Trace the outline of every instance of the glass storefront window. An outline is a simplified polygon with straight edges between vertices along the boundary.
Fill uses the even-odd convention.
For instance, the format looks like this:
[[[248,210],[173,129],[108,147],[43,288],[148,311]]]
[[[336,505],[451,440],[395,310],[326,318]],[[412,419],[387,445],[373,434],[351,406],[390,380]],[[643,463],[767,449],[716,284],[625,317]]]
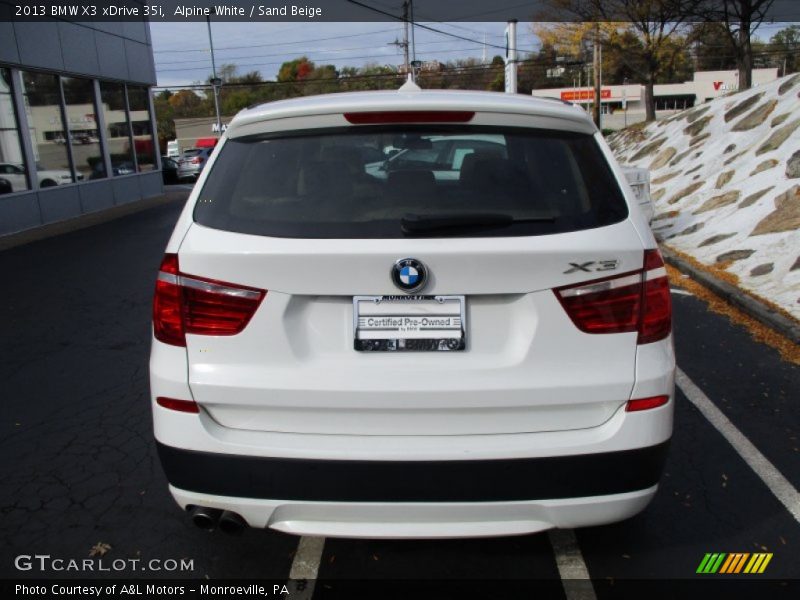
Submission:
[[[69,77],[63,77],[62,82],[72,155],[75,168],[83,179],[94,179],[104,177],[105,173],[99,136],[94,98],[93,82],[88,79]]]
[[[106,126],[106,138],[114,176],[131,174],[135,172],[135,167],[130,132],[130,127],[125,102],[125,87],[122,83],[100,82],[102,108]],[[101,166],[100,176],[105,176],[104,170]]]
[[[30,189],[26,174],[24,157],[19,135],[19,127],[11,91],[11,73],[9,69],[0,68],[0,195]]]
[[[139,171],[150,171],[155,169],[155,157],[154,152],[155,148],[148,99],[148,88],[141,86],[132,86],[128,85],[128,96],[132,129],[133,129],[134,143]]]
[[[66,146],[67,138],[62,118],[59,79],[57,75],[22,71],[23,92],[30,131],[30,135],[37,168],[40,187],[47,187],[74,182],[71,170]]]

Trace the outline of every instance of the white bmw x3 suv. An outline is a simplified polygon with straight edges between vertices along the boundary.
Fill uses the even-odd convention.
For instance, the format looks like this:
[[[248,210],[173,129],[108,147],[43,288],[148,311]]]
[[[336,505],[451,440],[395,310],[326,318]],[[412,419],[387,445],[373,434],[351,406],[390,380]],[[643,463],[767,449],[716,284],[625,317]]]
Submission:
[[[178,221],[157,276],[150,369],[155,439],[172,495],[200,526],[234,532],[248,526],[305,535],[369,537],[457,537],[518,534],[615,522],[639,513],[655,495],[672,431],[675,369],[668,280],[656,243],[624,175],[594,124],[581,109],[556,101],[496,93],[404,89],[398,91],[337,94],[269,103],[237,114],[211,157]]]

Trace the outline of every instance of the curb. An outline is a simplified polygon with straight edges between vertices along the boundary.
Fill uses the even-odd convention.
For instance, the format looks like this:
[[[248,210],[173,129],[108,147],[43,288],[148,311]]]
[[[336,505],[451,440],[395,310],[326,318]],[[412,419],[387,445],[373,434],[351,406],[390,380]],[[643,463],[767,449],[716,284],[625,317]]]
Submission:
[[[800,344],[800,324],[780,313],[729,283],[724,281],[705,271],[701,270],[674,254],[668,247],[659,246],[665,261],[703,285],[729,303],[737,307],[751,317],[781,334],[796,344]]]
[[[70,219],[0,236],[0,251],[1,251],[101,224],[155,207],[173,202],[186,200],[190,192],[186,190],[179,191],[168,191],[159,195],[93,212],[78,216]]]

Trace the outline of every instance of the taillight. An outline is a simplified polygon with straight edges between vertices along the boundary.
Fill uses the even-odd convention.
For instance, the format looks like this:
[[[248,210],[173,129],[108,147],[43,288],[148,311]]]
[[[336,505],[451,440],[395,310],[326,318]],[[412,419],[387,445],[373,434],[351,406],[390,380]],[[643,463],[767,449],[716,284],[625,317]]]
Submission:
[[[644,344],[654,342],[667,337],[671,330],[671,301],[668,281],[663,261],[657,248],[644,252],[644,269],[634,272],[555,289],[556,295],[574,324],[582,331],[593,334],[608,333],[638,332],[637,344]]]
[[[196,164],[198,164],[202,162],[202,158],[198,157],[195,157],[191,159],[191,163]]]
[[[154,335],[159,341],[176,346],[186,346],[185,334],[228,336],[238,334],[244,329],[266,295],[266,291],[180,273],[177,254],[166,254],[163,260],[157,277],[153,308]]]
[[[657,249],[645,250],[644,272],[643,307],[639,329],[638,344],[644,344],[654,342],[667,337],[671,331],[671,299],[668,278],[662,257]]]
[[[460,123],[469,122],[474,116],[474,111],[375,111],[373,112],[354,112],[344,113],[345,120],[353,124],[380,124],[403,123]]]

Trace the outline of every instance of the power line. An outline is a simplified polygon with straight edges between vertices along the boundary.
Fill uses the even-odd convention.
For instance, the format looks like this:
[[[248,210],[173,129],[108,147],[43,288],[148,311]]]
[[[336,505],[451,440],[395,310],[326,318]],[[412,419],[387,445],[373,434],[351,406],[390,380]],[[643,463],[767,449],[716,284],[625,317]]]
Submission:
[[[228,83],[222,88],[252,87],[319,84],[332,83],[344,83],[348,82],[375,79],[394,79],[405,81],[405,75],[396,72],[392,73],[361,75],[321,79],[307,79],[296,81],[283,82],[275,81],[265,81],[249,83],[245,82],[239,83]],[[423,78],[435,75],[456,75],[481,71],[496,75],[503,71],[499,66],[490,64],[447,68],[441,71],[425,72],[420,73]],[[153,90],[186,89],[210,89],[212,84],[201,83],[197,84],[154,86]],[[547,68],[543,64],[541,68]]]
[[[201,67],[178,68],[168,69],[157,69],[157,73],[179,72],[209,70],[206,65]],[[285,61],[278,62],[262,62],[239,64],[233,65],[240,68],[283,65]],[[368,55],[350,56],[334,57],[340,60],[372,59],[381,58],[389,58],[388,56],[380,57],[373,54]],[[447,50],[441,50],[437,52],[441,53],[462,52],[472,50],[480,49],[480,47],[475,47],[471,48],[466,48]],[[314,58],[308,58],[309,62],[318,62],[323,63],[327,60],[333,60],[333,58],[329,59],[324,58],[320,59]]]
[[[440,34],[470,42],[483,45],[481,41],[456,34],[444,31],[419,23],[411,23],[413,26]],[[404,19],[392,13],[362,3],[357,0],[346,0],[349,2],[372,11],[402,22]],[[496,48],[501,49],[505,51],[506,47],[495,44],[487,43],[486,45]]]
[[[343,39],[355,37],[361,37],[395,31],[393,28],[363,33],[352,34],[313,39],[270,43],[266,44],[260,44],[241,46],[229,46],[216,48],[217,51],[224,50],[241,49],[245,49],[280,46],[302,44],[307,44],[321,41],[325,41]],[[154,54],[164,53],[167,54],[197,52],[208,52],[208,47],[203,48],[172,50],[160,50],[154,51]]]
[[[263,58],[281,56],[286,56],[286,52],[268,54],[228,57],[219,58],[219,60],[228,60],[251,59]],[[347,48],[340,48],[329,50],[324,50],[320,52],[331,53],[361,50],[375,49],[375,44],[368,46],[363,46]],[[207,62],[210,58],[203,59],[176,61],[162,62],[156,63],[156,67],[177,64],[185,64]],[[437,41],[425,42],[417,44],[419,46],[435,45],[453,43],[449,40],[439,40]],[[447,52],[463,50],[469,48],[464,48],[458,49],[454,48],[449,50],[437,50],[437,52]]]

